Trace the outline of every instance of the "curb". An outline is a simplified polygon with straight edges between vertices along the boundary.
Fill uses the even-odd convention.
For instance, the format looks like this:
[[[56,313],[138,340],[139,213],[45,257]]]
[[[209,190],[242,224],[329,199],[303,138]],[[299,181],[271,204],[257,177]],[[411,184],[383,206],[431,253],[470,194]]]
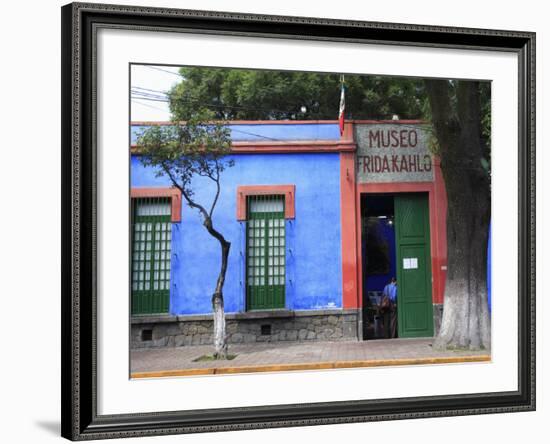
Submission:
[[[136,372],[130,374],[132,379],[155,378],[181,376],[194,376],[247,373],[312,370],[379,367],[386,366],[415,365],[461,363],[478,362],[487,362],[491,361],[490,355],[471,355],[473,356],[420,358],[411,358],[395,359],[322,362],[289,364],[258,365],[254,366],[221,367],[209,368],[179,369],[158,371]]]

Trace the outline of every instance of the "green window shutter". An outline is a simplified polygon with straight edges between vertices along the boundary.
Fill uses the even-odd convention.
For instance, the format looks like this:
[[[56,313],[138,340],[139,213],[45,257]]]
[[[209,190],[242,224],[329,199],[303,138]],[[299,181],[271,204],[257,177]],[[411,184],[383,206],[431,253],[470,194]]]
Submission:
[[[284,196],[249,196],[247,203],[247,249],[246,264],[247,271],[246,275],[247,283],[247,310],[259,310],[285,308],[285,266],[286,262],[285,243]]]
[[[140,198],[133,200],[132,216],[133,214],[132,247],[131,292],[131,311],[133,315],[156,314],[168,313],[169,307],[171,252],[171,203],[169,198]]]

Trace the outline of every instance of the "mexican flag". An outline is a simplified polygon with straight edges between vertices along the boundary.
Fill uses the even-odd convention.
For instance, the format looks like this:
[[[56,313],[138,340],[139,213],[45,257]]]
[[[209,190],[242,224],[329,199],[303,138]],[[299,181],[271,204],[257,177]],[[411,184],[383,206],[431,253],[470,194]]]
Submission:
[[[339,121],[340,133],[341,137],[344,131],[344,124],[345,102],[345,94],[344,79],[342,75],[341,90],[340,100],[339,111]]]

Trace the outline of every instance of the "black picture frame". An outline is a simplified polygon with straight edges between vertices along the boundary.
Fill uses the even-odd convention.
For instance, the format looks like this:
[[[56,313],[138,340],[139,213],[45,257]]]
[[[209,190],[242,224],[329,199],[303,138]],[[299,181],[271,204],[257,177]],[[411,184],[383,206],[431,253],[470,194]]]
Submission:
[[[62,355],[62,436],[72,440],[80,440],[279,427],[525,411],[535,410],[535,33],[526,32],[308,18],[227,13],[96,4],[74,3],[62,7],[62,98]],[[96,182],[97,172],[95,139],[95,32],[98,27],[178,31],[330,41],[513,52],[517,55],[519,68],[518,213],[518,300],[518,391],[492,393],[353,401],[128,414],[102,416],[97,413],[96,347],[96,215]]]

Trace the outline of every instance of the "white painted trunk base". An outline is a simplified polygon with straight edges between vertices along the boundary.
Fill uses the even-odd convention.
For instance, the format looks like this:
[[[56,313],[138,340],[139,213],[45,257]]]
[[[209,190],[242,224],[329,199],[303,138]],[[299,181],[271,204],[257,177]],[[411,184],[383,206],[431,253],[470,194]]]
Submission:
[[[227,349],[226,326],[224,308],[223,297],[216,295],[213,299],[213,309],[214,345],[215,350],[214,355],[217,359],[227,359]]]
[[[485,283],[481,287],[476,283],[468,282],[463,279],[447,280],[443,310],[443,316],[440,330],[433,347],[440,349],[455,348],[475,350],[484,349],[490,349],[491,345],[490,330],[490,317],[488,308],[487,291]]]

